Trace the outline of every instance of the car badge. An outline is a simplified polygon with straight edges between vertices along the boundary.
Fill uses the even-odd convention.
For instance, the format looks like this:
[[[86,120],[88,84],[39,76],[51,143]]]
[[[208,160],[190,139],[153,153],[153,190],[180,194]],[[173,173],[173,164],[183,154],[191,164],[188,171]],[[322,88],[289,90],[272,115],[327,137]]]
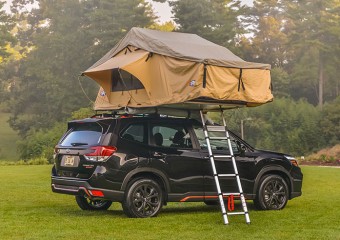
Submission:
[[[66,153],[70,153],[70,149],[66,149]]]

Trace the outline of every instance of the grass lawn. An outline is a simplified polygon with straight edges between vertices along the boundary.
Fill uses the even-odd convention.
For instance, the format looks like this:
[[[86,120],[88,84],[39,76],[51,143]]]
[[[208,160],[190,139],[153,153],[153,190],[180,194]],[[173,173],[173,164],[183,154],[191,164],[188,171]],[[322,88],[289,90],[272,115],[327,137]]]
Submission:
[[[73,196],[52,193],[50,189],[50,166],[0,166],[0,191],[3,196],[0,200],[0,239],[139,239],[254,239],[340,239],[340,168],[303,167],[304,179],[302,197],[291,200],[283,211],[258,211],[254,209],[252,202],[249,202],[251,225],[246,225],[243,216],[231,216],[229,225],[223,225],[219,207],[206,206],[202,203],[171,203],[162,210],[158,217],[146,219],[129,219],[123,214],[120,204],[115,202],[107,212],[92,212],[80,210],[76,204]]]
[[[16,142],[19,138],[16,132],[12,129],[10,127],[8,124],[9,115],[8,113],[4,113],[0,111],[0,160],[18,160],[18,155],[17,151]]]

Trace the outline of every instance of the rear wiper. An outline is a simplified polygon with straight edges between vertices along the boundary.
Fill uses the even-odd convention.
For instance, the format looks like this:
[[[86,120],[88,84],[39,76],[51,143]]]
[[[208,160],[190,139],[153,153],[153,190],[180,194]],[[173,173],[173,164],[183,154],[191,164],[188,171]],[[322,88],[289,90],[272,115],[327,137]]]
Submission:
[[[76,143],[71,143],[72,146],[78,146],[89,145],[87,143],[75,142]]]

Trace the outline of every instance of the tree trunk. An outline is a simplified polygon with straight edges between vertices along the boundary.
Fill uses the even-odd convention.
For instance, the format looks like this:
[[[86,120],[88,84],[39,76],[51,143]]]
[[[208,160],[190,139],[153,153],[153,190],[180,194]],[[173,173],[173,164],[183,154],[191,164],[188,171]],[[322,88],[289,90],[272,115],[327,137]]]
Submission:
[[[322,60],[322,58],[320,58],[319,63],[319,92],[318,96],[319,94],[319,98],[318,101],[319,99],[318,105],[321,110],[323,106],[323,94],[324,78],[324,68]]]

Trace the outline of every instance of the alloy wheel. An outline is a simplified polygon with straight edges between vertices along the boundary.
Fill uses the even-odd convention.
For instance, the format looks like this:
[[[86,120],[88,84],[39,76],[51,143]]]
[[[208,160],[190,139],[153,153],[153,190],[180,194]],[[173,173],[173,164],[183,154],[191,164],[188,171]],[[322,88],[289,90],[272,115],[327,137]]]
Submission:
[[[286,189],[283,183],[280,181],[276,179],[272,179],[271,181],[267,182],[267,183],[264,187],[263,195],[264,203],[271,209],[280,209],[286,204],[287,200],[287,194]]]
[[[133,208],[134,206],[136,212],[143,217],[146,217],[151,216],[156,212],[157,212],[161,205],[161,203],[158,191],[155,187],[150,184],[142,184],[134,189],[133,194]]]

